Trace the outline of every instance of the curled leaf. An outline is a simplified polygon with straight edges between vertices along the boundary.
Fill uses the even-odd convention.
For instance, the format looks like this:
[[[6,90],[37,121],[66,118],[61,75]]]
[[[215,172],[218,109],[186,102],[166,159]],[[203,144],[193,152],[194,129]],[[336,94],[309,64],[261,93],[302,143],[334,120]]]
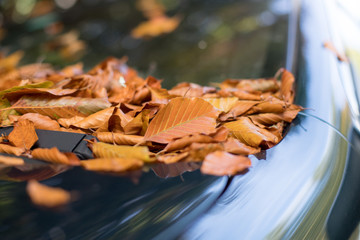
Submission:
[[[19,147],[16,147],[5,144],[0,144],[0,152],[3,153],[11,154],[16,156],[20,156],[24,151],[24,149]]]
[[[70,193],[60,188],[49,187],[45,185],[41,184],[35,180],[30,180],[27,185],[26,189],[29,196],[31,200],[35,205],[40,205],[38,206],[49,208],[53,208],[65,205],[66,204],[71,201],[71,197]]]
[[[230,175],[234,175],[247,169],[251,167],[251,163],[250,159],[244,156],[239,156],[228,153],[224,151],[218,151],[211,153],[206,156],[201,167],[201,172],[205,174],[215,175],[219,176]]]
[[[87,160],[81,161],[81,166],[87,170],[95,171],[116,172],[121,172],[130,170],[134,170],[142,167],[143,165],[143,161],[133,158],[124,158],[114,157],[112,158],[99,158],[91,160]]]
[[[42,148],[38,148],[33,150],[31,154],[34,158],[42,160],[48,162],[61,164],[70,165],[79,165],[80,161],[74,153],[63,153],[59,151],[56,147],[50,149]]]
[[[120,145],[135,145],[140,143],[143,142],[143,138],[142,136],[134,135],[127,135],[119,133],[105,132],[98,132],[96,135],[99,141],[107,143],[114,143]]]
[[[236,121],[225,123],[224,126],[230,130],[231,134],[242,142],[250,146],[255,147],[259,147],[260,145],[266,147],[271,147],[279,142],[280,140],[278,137],[265,129],[260,128],[254,125],[250,119],[246,117],[243,117]]]
[[[13,166],[24,165],[24,160],[20,158],[12,157],[11,157],[0,155],[0,165],[3,164],[9,166]]]
[[[257,153],[261,151],[261,148],[257,147],[257,148],[249,146],[243,143],[238,140],[233,138],[229,138],[223,145],[224,145],[224,149],[225,151],[230,153],[235,154],[249,155]]]
[[[92,150],[95,156],[99,158],[131,158],[141,160],[145,162],[149,162],[153,161],[150,157],[150,153],[147,146],[135,146],[113,145],[105,143],[100,142],[96,142],[94,143],[90,143],[92,146]]]
[[[222,98],[205,98],[204,100],[210,103],[215,107],[221,111],[226,113],[227,112],[235,105],[238,100],[238,98],[236,97],[226,97]]]

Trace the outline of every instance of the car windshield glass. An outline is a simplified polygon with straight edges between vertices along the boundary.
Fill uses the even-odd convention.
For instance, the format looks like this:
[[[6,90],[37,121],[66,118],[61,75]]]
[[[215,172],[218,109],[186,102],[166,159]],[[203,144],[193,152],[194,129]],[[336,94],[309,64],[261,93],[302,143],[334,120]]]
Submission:
[[[141,6],[141,1],[97,1],[89,0],[75,1],[53,1],[31,1],[32,5],[26,1],[18,0],[16,1],[3,1],[2,8],[3,27],[6,31],[2,44],[2,49],[12,51],[20,49],[25,50],[25,56],[22,63],[49,62],[61,67],[81,60],[87,70],[108,56],[122,57],[127,56],[129,65],[136,68],[144,76],[151,74],[156,77],[164,79],[163,85],[167,88],[184,81],[206,84],[210,82],[218,82],[228,78],[253,78],[273,75],[277,69],[284,66],[286,43],[287,21],[287,3],[279,0],[273,1],[233,1],[229,0],[195,1],[160,1],[167,17],[178,19],[179,25],[172,32],[153,37],[137,38],[133,37],[131,33],[139,24],[148,20],[146,11]],[[27,11],[21,11],[22,7],[27,7]]]

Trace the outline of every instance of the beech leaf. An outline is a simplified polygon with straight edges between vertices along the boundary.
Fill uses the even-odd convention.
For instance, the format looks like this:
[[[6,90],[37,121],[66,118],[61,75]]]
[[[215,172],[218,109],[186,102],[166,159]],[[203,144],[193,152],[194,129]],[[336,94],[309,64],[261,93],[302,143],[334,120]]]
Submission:
[[[40,148],[34,149],[31,154],[34,158],[48,162],[53,163],[69,165],[80,165],[80,161],[74,153],[63,153],[59,151],[56,147],[50,148],[52,149]]]
[[[121,133],[103,132],[98,132],[96,135],[96,136],[99,140],[99,141],[107,143],[114,143],[120,145],[135,145],[141,143],[142,143],[144,138],[142,136],[134,135],[126,135]]]
[[[95,156],[99,158],[132,158],[141,160],[145,162],[150,162],[154,160],[150,158],[150,153],[148,147],[144,146],[137,146],[113,145],[109,144],[100,142],[96,142],[94,143],[90,143],[92,147],[92,150]]]
[[[143,165],[143,161],[133,158],[127,158],[114,157],[110,158],[99,158],[91,160],[87,160],[81,161],[81,166],[86,169],[88,170],[95,171],[116,172],[121,172],[130,170],[134,170],[142,167]]]
[[[201,167],[201,172],[205,174],[215,175],[219,176],[230,175],[234,175],[247,169],[251,166],[251,162],[249,158],[244,156],[239,156],[228,153],[224,151],[217,151],[212,153],[211,153],[206,156],[203,163]]]
[[[54,120],[53,120],[47,116],[42,115],[37,113],[27,113],[19,117],[18,121],[20,121],[24,119],[26,119],[34,123],[35,130],[36,129],[51,130],[55,131],[60,129],[60,126],[58,122]]]
[[[20,158],[12,157],[11,157],[0,155],[0,165],[3,164],[9,166],[15,166],[24,165],[24,160]]]
[[[229,129],[231,134],[242,142],[250,146],[255,147],[263,146],[268,148],[278,143],[280,139],[275,135],[265,129],[260,128],[254,125],[250,119],[246,117],[243,117],[236,121],[225,123],[224,126]]]
[[[16,147],[5,144],[0,144],[0,152],[3,153],[11,154],[16,156],[20,156],[24,151],[24,149],[20,147]]]
[[[235,105],[238,100],[238,98],[236,97],[226,97],[222,98],[204,98],[204,100],[210,103],[215,107],[221,111],[226,113],[227,112]]]
[[[35,180],[30,180],[27,185],[26,189],[29,196],[32,202],[36,205],[38,205],[42,207],[53,208],[65,205],[66,204],[71,201],[71,197],[70,193],[60,188],[49,187],[45,185],[41,184]]]
[[[34,123],[26,119],[18,119],[20,120],[16,123],[15,123],[14,127],[11,133],[9,134],[8,139],[11,144],[17,147],[22,148],[28,150],[31,148],[38,139],[38,137],[35,131],[35,128]]]
[[[211,104],[200,98],[174,98],[162,109],[158,112],[154,118],[150,123],[144,137],[146,141],[151,141],[161,143],[168,143],[173,139],[196,133],[208,134],[214,131],[216,124],[216,118],[219,114]]]

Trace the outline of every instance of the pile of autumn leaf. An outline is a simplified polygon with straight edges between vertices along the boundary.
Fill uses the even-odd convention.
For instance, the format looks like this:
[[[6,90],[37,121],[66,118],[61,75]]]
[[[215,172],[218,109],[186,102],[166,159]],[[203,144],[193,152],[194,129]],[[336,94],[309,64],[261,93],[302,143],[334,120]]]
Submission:
[[[161,81],[150,76],[145,79],[139,76],[135,70],[126,65],[126,59],[108,58],[84,74],[81,64],[69,66],[57,72],[51,66],[44,64],[33,64],[17,68],[12,66],[22,57],[17,52],[6,58],[0,59],[0,67],[1,127],[14,126],[13,131],[7,136],[1,136],[0,152],[20,156],[37,159],[57,164],[78,165],[88,170],[111,172],[120,172],[141,169],[144,164],[155,163],[173,163],[181,161],[202,161],[201,171],[205,174],[218,175],[233,175],[245,170],[251,166],[251,161],[247,156],[272,147],[281,141],[285,126],[295,118],[301,107],[293,104],[294,94],[293,88],[294,76],[286,70],[280,70],[276,78],[264,79],[228,79],[214,87],[204,87],[196,84],[183,82],[168,90],[161,88]],[[81,160],[73,153],[62,153],[57,148],[45,149],[33,147],[38,138],[34,129],[41,129],[92,134],[95,138],[87,143],[92,151],[95,159]],[[21,158],[1,156],[0,163],[11,165],[24,164]]]

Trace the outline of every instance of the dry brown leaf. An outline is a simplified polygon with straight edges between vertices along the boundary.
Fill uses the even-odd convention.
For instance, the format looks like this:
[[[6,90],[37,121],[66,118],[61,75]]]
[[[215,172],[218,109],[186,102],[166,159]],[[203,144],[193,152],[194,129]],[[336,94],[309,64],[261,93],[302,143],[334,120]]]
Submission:
[[[41,184],[35,180],[30,180],[27,185],[26,189],[29,196],[31,200],[34,204],[42,207],[51,208],[62,206],[70,202],[71,198],[71,194],[68,192],[60,188],[57,188],[51,187]]]
[[[286,103],[291,104],[293,103],[294,97],[294,85],[295,79],[292,73],[284,69],[283,70],[281,78],[280,96],[280,98],[284,100]]]
[[[35,128],[34,123],[26,119],[19,119],[19,121],[18,122],[14,124],[14,128],[8,137],[9,142],[14,146],[28,150],[33,146],[38,139],[38,137],[35,131]]]
[[[24,152],[24,149],[19,147],[16,147],[5,144],[0,144],[0,151],[1,153],[5,153],[14,155],[19,156]]]
[[[265,125],[269,126],[277,123],[281,121],[289,122],[290,123],[297,115],[301,109],[301,108],[295,106],[294,108],[289,108],[282,113],[266,113],[249,116],[249,117],[255,124],[260,125]]]
[[[205,174],[215,175],[219,176],[230,175],[234,175],[247,169],[251,167],[251,163],[250,159],[244,156],[240,156],[231,154],[224,151],[217,151],[212,153],[211,153],[206,156],[203,163],[201,167],[201,172]]]
[[[72,125],[83,120],[86,117],[77,116],[73,116],[75,117],[65,118],[61,118],[57,119],[58,123],[63,126],[63,127],[68,128]]]
[[[161,143],[167,143],[176,138],[180,138],[187,135],[198,133],[209,134],[215,130],[216,122],[216,118],[219,114],[211,104],[200,98],[173,98],[164,108],[159,111],[155,117],[150,123],[147,131],[144,137],[146,141],[151,141]]]
[[[195,134],[196,135],[186,136],[172,141],[165,147],[163,151],[166,152],[171,152],[177,150],[183,149],[193,143],[212,143],[216,142],[214,139],[207,135]]]
[[[132,37],[137,38],[141,38],[154,37],[174,31],[178,26],[180,22],[180,18],[176,17],[158,16],[160,17],[153,18],[147,21],[143,22],[136,27],[131,32]]]
[[[189,161],[203,161],[206,156],[210,153],[217,151],[222,151],[225,149],[224,148],[221,144],[217,143],[193,143],[185,150],[189,151],[189,155],[186,160]]]
[[[248,145],[256,148],[260,146],[267,148],[271,147],[278,143],[280,140],[278,137],[265,129],[260,128],[254,125],[250,119],[246,117],[243,117],[236,121],[225,123],[224,126],[229,129],[233,137],[237,138],[242,142]]]
[[[177,163],[169,164],[155,164],[157,165],[151,167],[153,171],[158,177],[163,178],[176,177],[186,172],[191,172],[196,170],[200,168],[200,163],[196,162],[175,162]]]
[[[18,122],[19,121],[23,119],[26,119],[34,123],[35,130],[36,129],[51,130],[55,131],[60,129],[60,126],[57,121],[53,120],[47,116],[42,115],[37,113],[26,113],[18,118]]]
[[[134,135],[126,135],[121,133],[103,132],[98,132],[96,135],[99,141],[107,143],[114,143],[120,145],[134,145],[138,144],[142,142],[144,138],[142,136]]]
[[[110,117],[114,111],[115,108],[114,107],[110,107],[99,111],[95,113],[90,115],[83,119],[78,122],[77,122],[70,125],[72,126],[84,129],[95,129],[100,127],[103,123],[103,122],[108,121]]]
[[[133,158],[125,158],[113,157],[111,158],[99,158],[91,160],[87,160],[81,161],[81,166],[87,170],[95,171],[116,172],[121,172],[125,171],[134,170],[142,167],[143,165],[143,161]]]
[[[158,155],[157,158],[157,160],[164,163],[169,164],[173,163],[178,162],[185,159],[189,154],[188,152],[184,152],[182,153],[170,153],[162,155]]]
[[[89,143],[91,146],[94,155],[99,158],[128,158],[137,159],[141,160],[145,162],[150,162],[154,160],[150,157],[150,153],[147,146],[136,146],[114,145],[100,142],[96,142],[94,143]]]
[[[59,151],[56,147],[50,148],[52,149],[40,148],[34,149],[31,154],[33,158],[41,160],[52,163],[56,163],[61,164],[76,166],[76,165],[80,165],[80,161],[74,153],[63,153]]]
[[[23,159],[14,157],[11,157],[0,155],[0,165],[3,164],[7,166],[15,166],[24,165],[24,163],[25,163]]]
[[[226,113],[238,102],[238,98],[236,97],[225,97],[223,98],[204,98],[204,100],[210,103],[215,107],[221,111],[225,113]]]
[[[225,151],[230,153],[235,154],[249,155],[257,153],[261,151],[261,148],[255,148],[247,145],[243,143],[238,140],[233,138],[229,138],[223,145],[224,145],[224,149]]]

